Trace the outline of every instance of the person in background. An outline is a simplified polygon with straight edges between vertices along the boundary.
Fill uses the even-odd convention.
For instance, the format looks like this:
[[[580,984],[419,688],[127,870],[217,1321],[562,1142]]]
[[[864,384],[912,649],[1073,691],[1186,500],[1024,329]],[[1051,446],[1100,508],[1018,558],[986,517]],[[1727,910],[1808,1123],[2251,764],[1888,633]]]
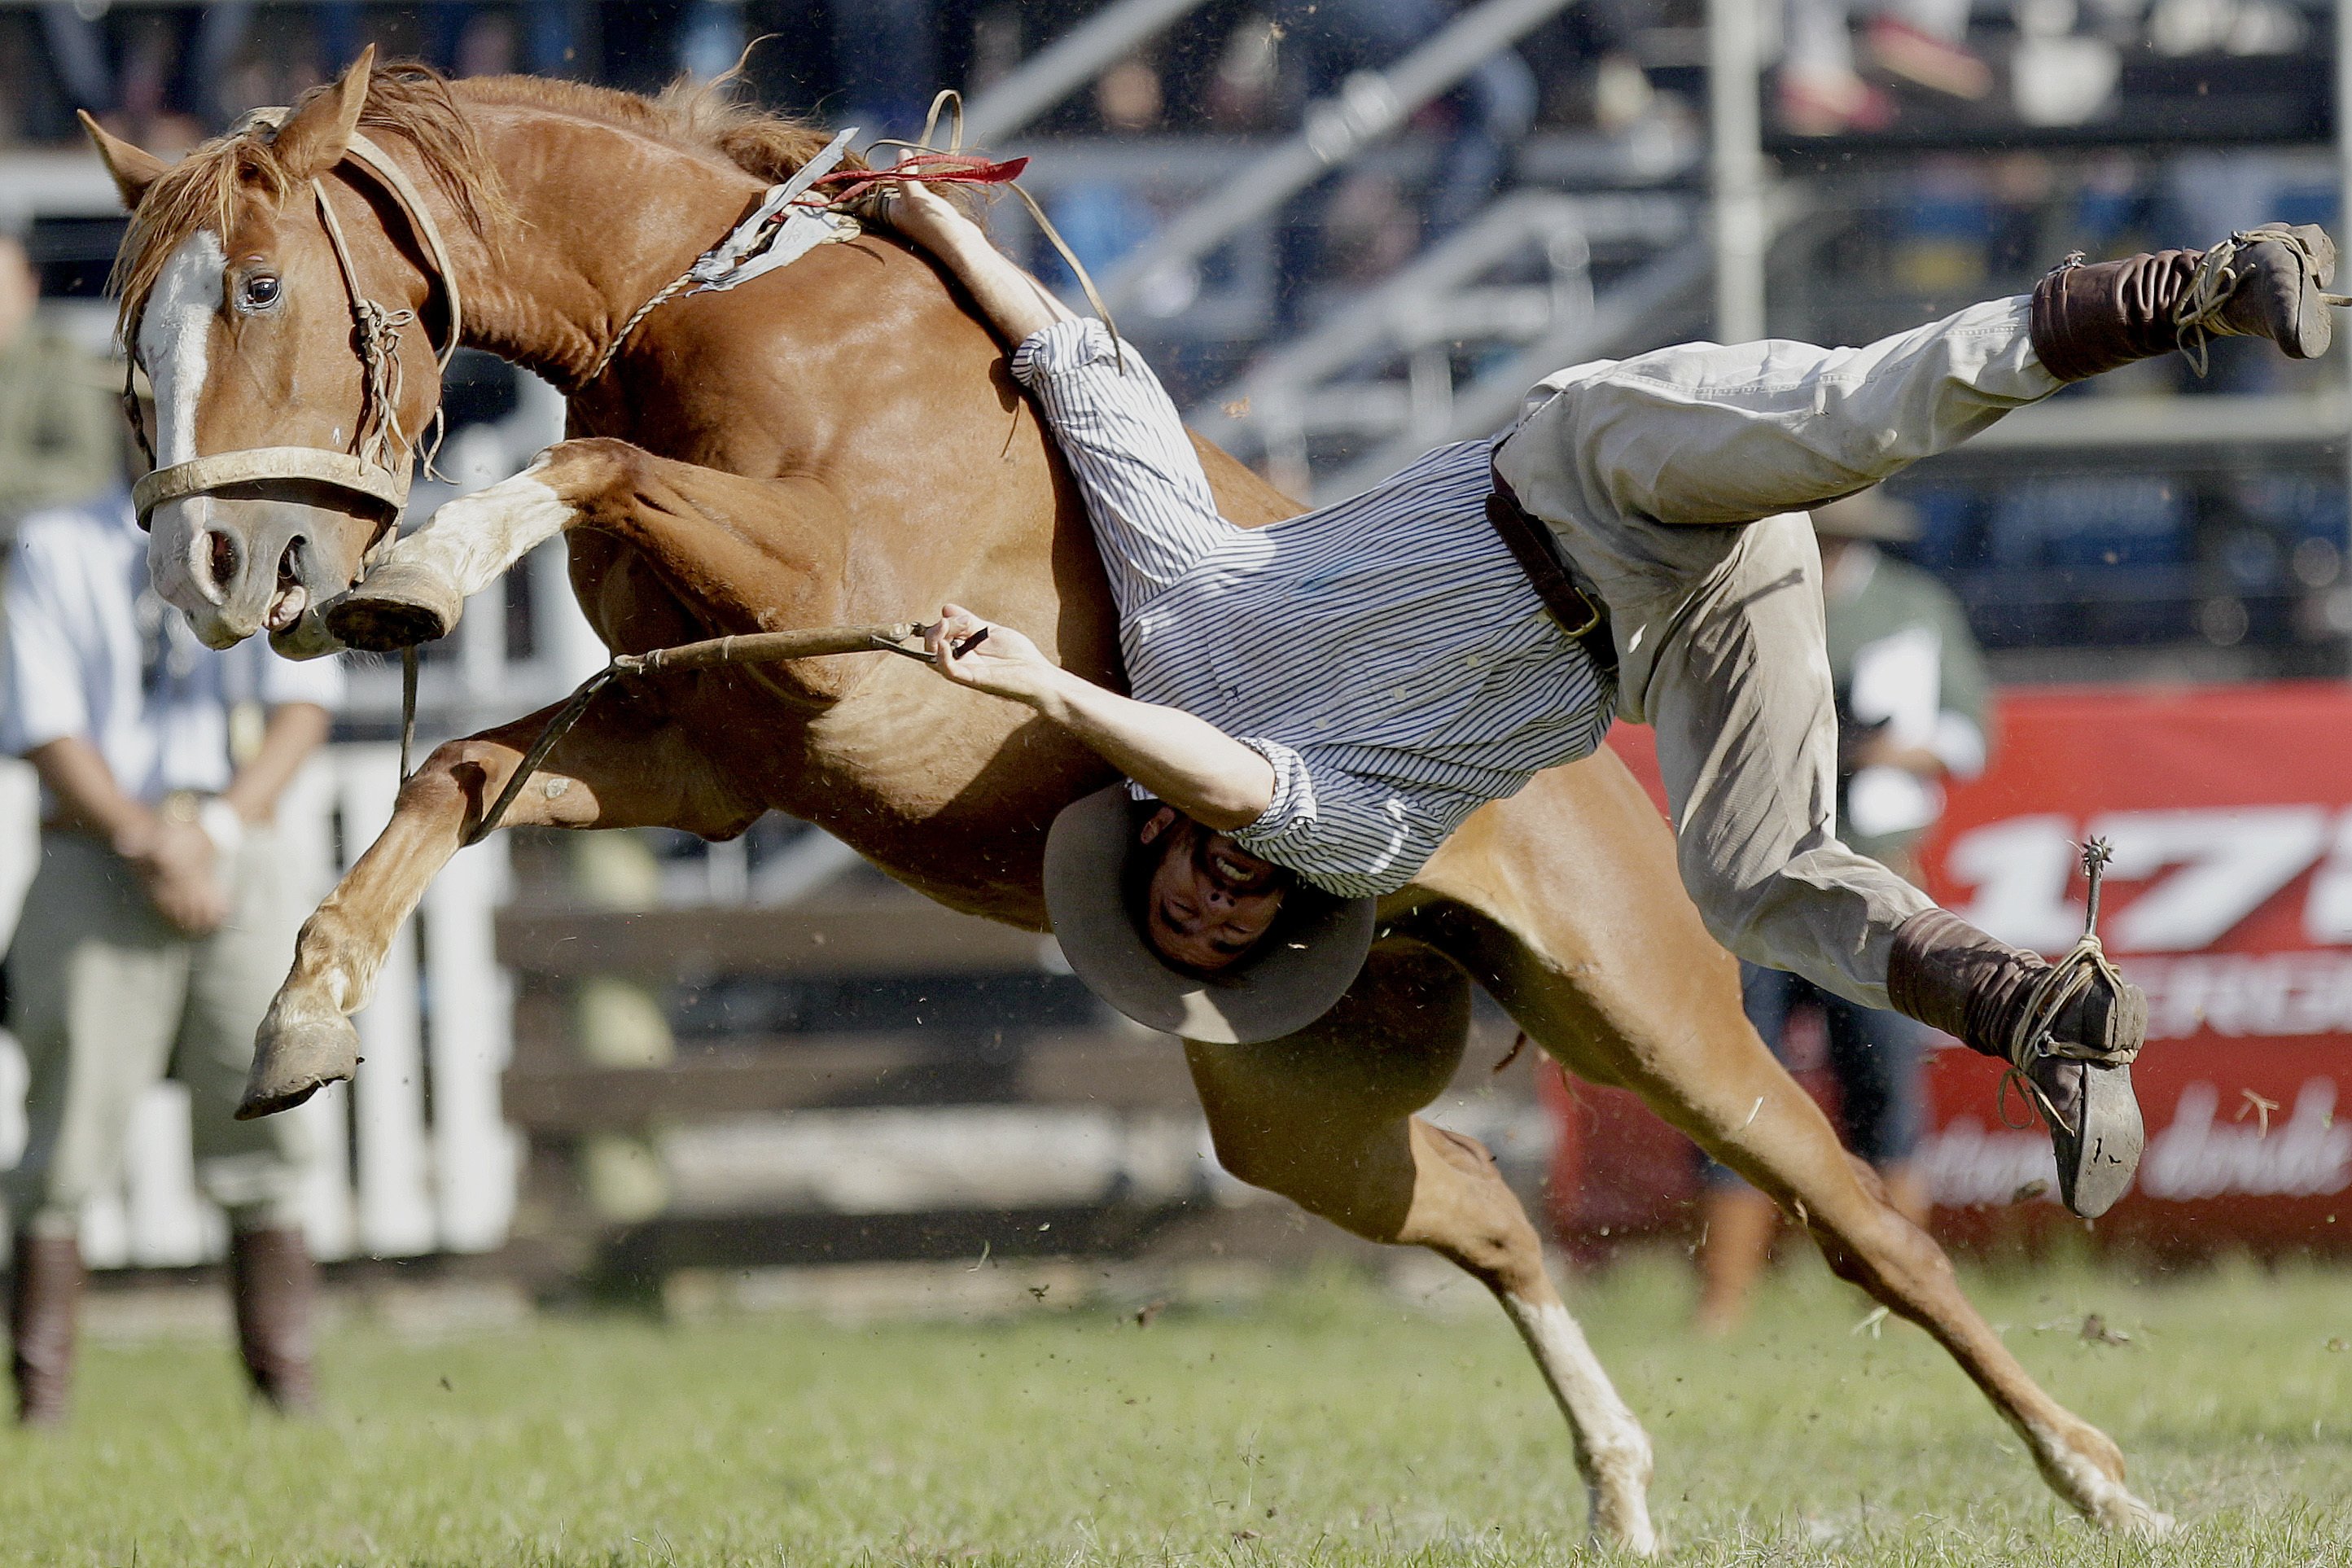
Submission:
[[[119,133],[169,158],[220,130],[242,106],[225,102],[221,94],[250,32],[255,7],[248,0],[217,0],[197,5],[111,5],[78,0],[48,0],[38,7],[49,64],[67,103],[88,110]]]
[[[40,858],[9,960],[12,1026],[27,1058],[29,1140],[19,1164],[0,1180],[14,1232],[9,1322],[20,1421],[47,1426],[64,1420],[82,1269],[78,1236],[86,1202],[121,1179],[130,1118],[140,1097],[168,1074],[189,1091],[198,1184],[229,1215],[235,1309],[243,1359],[258,1394],[278,1409],[299,1413],[312,1403],[309,1325],[314,1271],[298,1220],[307,1152],[299,1118],[233,1121],[267,1003],[289,965],[301,908],[272,847],[271,823],[282,790],[327,735],[342,678],[334,661],[287,662],[255,641],[221,653],[207,649],[149,587],[145,544],[123,484],[93,500],[37,512],[21,523],[0,607],[0,750],[29,759],[44,785]]]
[[[1810,136],[1885,130],[1897,117],[1895,100],[1858,74],[1850,21],[1854,0],[1789,0],[1786,50],[1777,79],[1777,109],[1782,126],[1793,134]],[[1967,46],[1968,0],[1885,0],[1874,5],[1862,39],[1868,64],[1888,75],[1946,96],[1970,100],[1985,98],[1995,83],[1989,65]]]
[[[1981,657],[1958,602],[1933,576],[1880,548],[1917,538],[1916,513],[1874,489],[1812,511],[1822,563],[1827,640],[1839,716],[1839,827],[1846,842],[1916,885],[1924,885],[1916,845],[1942,810],[1944,783],[1978,777],[1986,766],[1989,684]],[[1789,973],[1742,962],[1743,997],[1748,1017],[1767,1044],[1787,1060],[1790,1018],[1810,1003],[1821,1010],[1848,1145],[1878,1172],[1895,1207],[1916,1225],[1926,1223],[1931,1197],[1911,1163],[1924,1121],[1927,1028],[1898,1013],[1861,1007]],[[1700,1328],[1717,1335],[1737,1327],[1770,1249],[1780,1215],[1772,1203],[1721,1164],[1703,1160]]]
[[[1277,311],[1287,321],[1304,306],[1306,285],[1340,264],[1354,282],[1368,281],[1470,219],[1507,184],[1516,147],[1532,127],[1538,105],[1538,81],[1517,50],[1505,47],[1484,58],[1443,101],[1454,122],[1439,154],[1417,231],[1387,247],[1362,244],[1362,232],[1388,219],[1407,220],[1411,210],[1378,185],[1379,176],[1362,172],[1318,187],[1294,204],[1286,226],[1277,286]],[[1280,49],[1298,61],[1300,86],[1311,101],[1339,97],[1358,76],[1386,71],[1449,26],[1457,14],[1450,0],[1277,0],[1267,8],[1279,30]],[[1381,256],[1376,264],[1349,266],[1332,252],[1370,248]]]
[[[106,389],[103,363],[43,328],[36,316],[40,285],[18,237],[0,231],[0,530],[9,529],[28,512],[45,507],[84,500],[114,486],[120,468],[118,432],[122,423]]]

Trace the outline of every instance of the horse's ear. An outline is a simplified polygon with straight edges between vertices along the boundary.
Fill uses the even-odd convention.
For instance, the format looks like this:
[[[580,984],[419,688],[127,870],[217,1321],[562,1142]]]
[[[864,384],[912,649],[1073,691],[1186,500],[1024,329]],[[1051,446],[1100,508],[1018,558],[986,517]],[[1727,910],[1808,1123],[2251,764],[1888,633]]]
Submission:
[[[85,110],[78,110],[78,118],[112,178],[126,211],[135,212],[149,189],[168,168],[164,162],[142,149],[109,132]]]
[[[374,55],[374,45],[368,46],[339,82],[310,98],[278,132],[272,146],[289,174],[298,182],[320,176],[341,162],[354,134],[370,82]]]

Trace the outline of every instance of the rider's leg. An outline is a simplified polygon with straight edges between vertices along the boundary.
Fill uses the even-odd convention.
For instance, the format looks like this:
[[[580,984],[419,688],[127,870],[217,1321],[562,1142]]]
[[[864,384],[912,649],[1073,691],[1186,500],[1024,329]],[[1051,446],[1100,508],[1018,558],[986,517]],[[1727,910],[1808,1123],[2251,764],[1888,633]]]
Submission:
[[[2333,248],[2319,232],[2276,229],[2231,241],[2187,265],[2158,258],[2054,273],[2032,298],[1990,302],[1856,350],[1782,342],[1689,347],[1568,371],[1496,456],[1498,474],[1547,521],[1609,607],[1622,665],[1621,710],[1654,723],[1687,886],[1717,937],[1744,957],[1796,971],[1852,1002],[1902,1010],[2030,1070],[2051,1115],[2063,1194],[2082,1213],[2101,1213],[2127,1184],[2142,1134],[2125,1066],[2145,1032],[2145,998],[2097,969],[2048,1017],[2063,978],[2035,956],[1996,943],[1834,837],[1834,712],[1822,635],[1818,552],[1796,509],[1867,487],[2062,385],[2044,352],[2069,374],[2090,374],[2167,346],[2157,331],[2264,334],[2298,355],[2325,346]],[[2052,1055],[2052,1046],[2096,1059],[2093,1068]]]

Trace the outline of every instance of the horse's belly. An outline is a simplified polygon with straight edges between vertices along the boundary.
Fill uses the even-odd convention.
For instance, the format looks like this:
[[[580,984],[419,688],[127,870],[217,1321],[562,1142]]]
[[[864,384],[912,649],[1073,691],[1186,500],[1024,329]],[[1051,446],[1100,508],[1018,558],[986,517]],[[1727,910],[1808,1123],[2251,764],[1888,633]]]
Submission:
[[[1041,887],[1044,834],[1060,807],[1109,776],[1106,765],[1087,750],[1012,703],[950,687],[920,668],[896,663],[875,670],[841,701],[814,714],[772,702],[774,723],[762,724],[728,706],[681,716],[727,752],[726,764],[762,804],[816,824],[848,844],[887,873],[952,907],[1042,930],[1045,922]]]

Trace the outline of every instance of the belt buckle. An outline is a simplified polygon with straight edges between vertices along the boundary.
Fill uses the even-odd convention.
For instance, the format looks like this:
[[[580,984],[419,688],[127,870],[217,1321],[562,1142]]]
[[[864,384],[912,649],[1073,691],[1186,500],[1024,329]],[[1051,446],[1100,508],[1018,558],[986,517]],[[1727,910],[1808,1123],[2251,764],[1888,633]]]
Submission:
[[[1587,616],[1582,624],[1571,628],[1563,628],[1570,639],[1582,639],[1598,630],[1603,618],[1602,612],[1591,595],[1571,582],[1568,588],[1585,607]]]

